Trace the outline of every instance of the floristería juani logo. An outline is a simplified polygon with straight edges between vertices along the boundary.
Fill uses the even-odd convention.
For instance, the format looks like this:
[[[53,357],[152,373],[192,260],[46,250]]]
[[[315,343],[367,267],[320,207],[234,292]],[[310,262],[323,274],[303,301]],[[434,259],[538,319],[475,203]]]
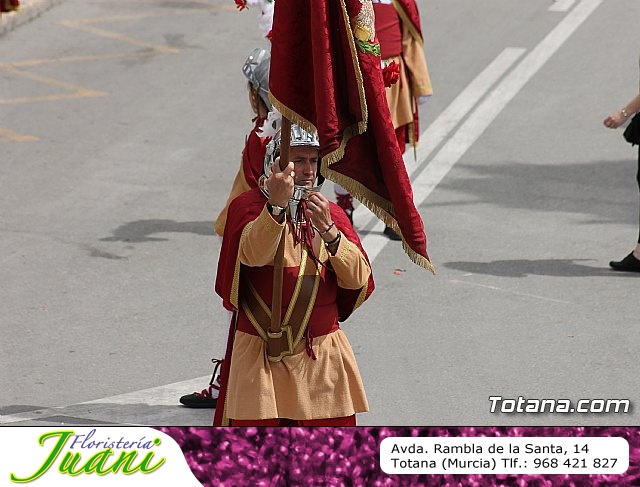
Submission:
[[[100,441],[92,439],[96,434],[96,429],[92,429],[88,434],[76,434],[74,430],[65,430],[48,432],[40,436],[38,443],[43,447],[46,440],[57,439],[46,459],[35,472],[28,476],[21,476],[11,473],[10,478],[13,483],[26,483],[36,480],[52,468],[59,459],[57,469],[60,474],[66,474],[70,476],[77,476],[81,474],[96,474],[100,476],[112,473],[132,474],[138,472],[144,474],[150,473],[161,467],[165,462],[165,458],[160,458],[154,463],[154,453],[153,448],[159,446],[161,442],[160,437],[149,441],[145,437],[135,440],[128,440],[123,437],[117,440],[113,440],[109,437]]]

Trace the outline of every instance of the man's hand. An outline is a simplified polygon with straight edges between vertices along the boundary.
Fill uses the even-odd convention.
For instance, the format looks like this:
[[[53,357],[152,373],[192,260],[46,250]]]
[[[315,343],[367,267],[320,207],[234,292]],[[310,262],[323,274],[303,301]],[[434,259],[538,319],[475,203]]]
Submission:
[[[306,215],[311,221],[313,225],[320,233],[321,237],[328,246],[328,249],[331,255],[335,255],[339,244],[339,231],[331,218],[329,202],[320,192],[314,192],[309,195],[307,199],[307,206]]]
[[[333,222],[331,216],[329,206],[329,202],[320,192],[312,192],[307,199],[307,209],[306,214],[316,228],[321,232],[325,232]]]
[[[293,194],[294,186],[294,165],[291,161],[283,171],[280,171],[279,160],[278,156],[272,166],[272,172],[266,181],[266,185],[269,195],[268,201],[272,205],[286,207]]]
[[[324,232],[333,224],[333,220],[331,218],[331,210],[329,210],[329,200],[320,193],[311,193],[307,199],[307,216],[318,230],[320,232]],[[335,237],[337,233],[337,229],[332,228],[330,232],[325,235],[322,235],[323,240],[328,241],[333,239],[328,236]]]

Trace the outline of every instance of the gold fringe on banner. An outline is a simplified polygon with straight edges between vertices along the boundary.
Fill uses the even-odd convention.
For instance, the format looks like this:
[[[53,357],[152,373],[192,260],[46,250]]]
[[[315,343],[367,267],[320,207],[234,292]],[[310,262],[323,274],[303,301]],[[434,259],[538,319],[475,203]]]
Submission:
[[[345,1],[341,0],[345,30],[349,42],[353,64],[359,92],[361,115],[361,120],[345,129],[342,134],[341,142],[338,148],[322,157],[321,166],[321,174],[326,178],[342,186],[388,226],[402,236],[400,229],[394,216],[396,212],[391,202],[375,193],[353,179],[331,169],[330,166],[344,158],[345,148],[350,139],[365,132],[368,124],[368,112],[364,90],[363,79],[349,16],[346,7]],[[270,91],[269,97],[274,107],[285,117],[305,130],[317,134],[317,129],[314,124],[279,101]],[[403,238],[403,248],[411,261],[435,274],[435,268],[426,258],[413,250]],[[393,0],[403,20],[408,21],[408,18],[400,6]],[[409,27],[413,34],[422,42],[421,38],[411,23],[409,22]]]
[[[317,129],[314,124],[302,116],[285,105],[280,101],[269,91],[269,98],[272,104],[282,115],[284,117],[305,130],[313,134],[317,134]]]

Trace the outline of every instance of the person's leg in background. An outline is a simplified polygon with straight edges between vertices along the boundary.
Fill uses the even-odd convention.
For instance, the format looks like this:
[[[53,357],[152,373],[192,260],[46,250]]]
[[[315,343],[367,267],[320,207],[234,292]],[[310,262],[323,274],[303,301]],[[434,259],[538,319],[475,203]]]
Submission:
[[[640,272],[640,204],[639,207],[639,232],[638,241],[633,251],[620,261],[610,261],[610,266],[613,270],[631,272]],[[639,191],[640,193],[640,145],[638,151],[638,157],[637,180]]]

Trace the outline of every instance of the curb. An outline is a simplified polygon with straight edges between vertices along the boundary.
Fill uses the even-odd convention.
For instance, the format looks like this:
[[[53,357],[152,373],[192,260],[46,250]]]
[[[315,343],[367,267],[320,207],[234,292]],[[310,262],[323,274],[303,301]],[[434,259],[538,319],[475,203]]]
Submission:
[[[65,0],[36,0],[30,1],[24,0],[19,9],[20,10],[2,14],[0,17],[0,37],[20,26],[40,16],[40,15],[54,6],[63,2]]]

